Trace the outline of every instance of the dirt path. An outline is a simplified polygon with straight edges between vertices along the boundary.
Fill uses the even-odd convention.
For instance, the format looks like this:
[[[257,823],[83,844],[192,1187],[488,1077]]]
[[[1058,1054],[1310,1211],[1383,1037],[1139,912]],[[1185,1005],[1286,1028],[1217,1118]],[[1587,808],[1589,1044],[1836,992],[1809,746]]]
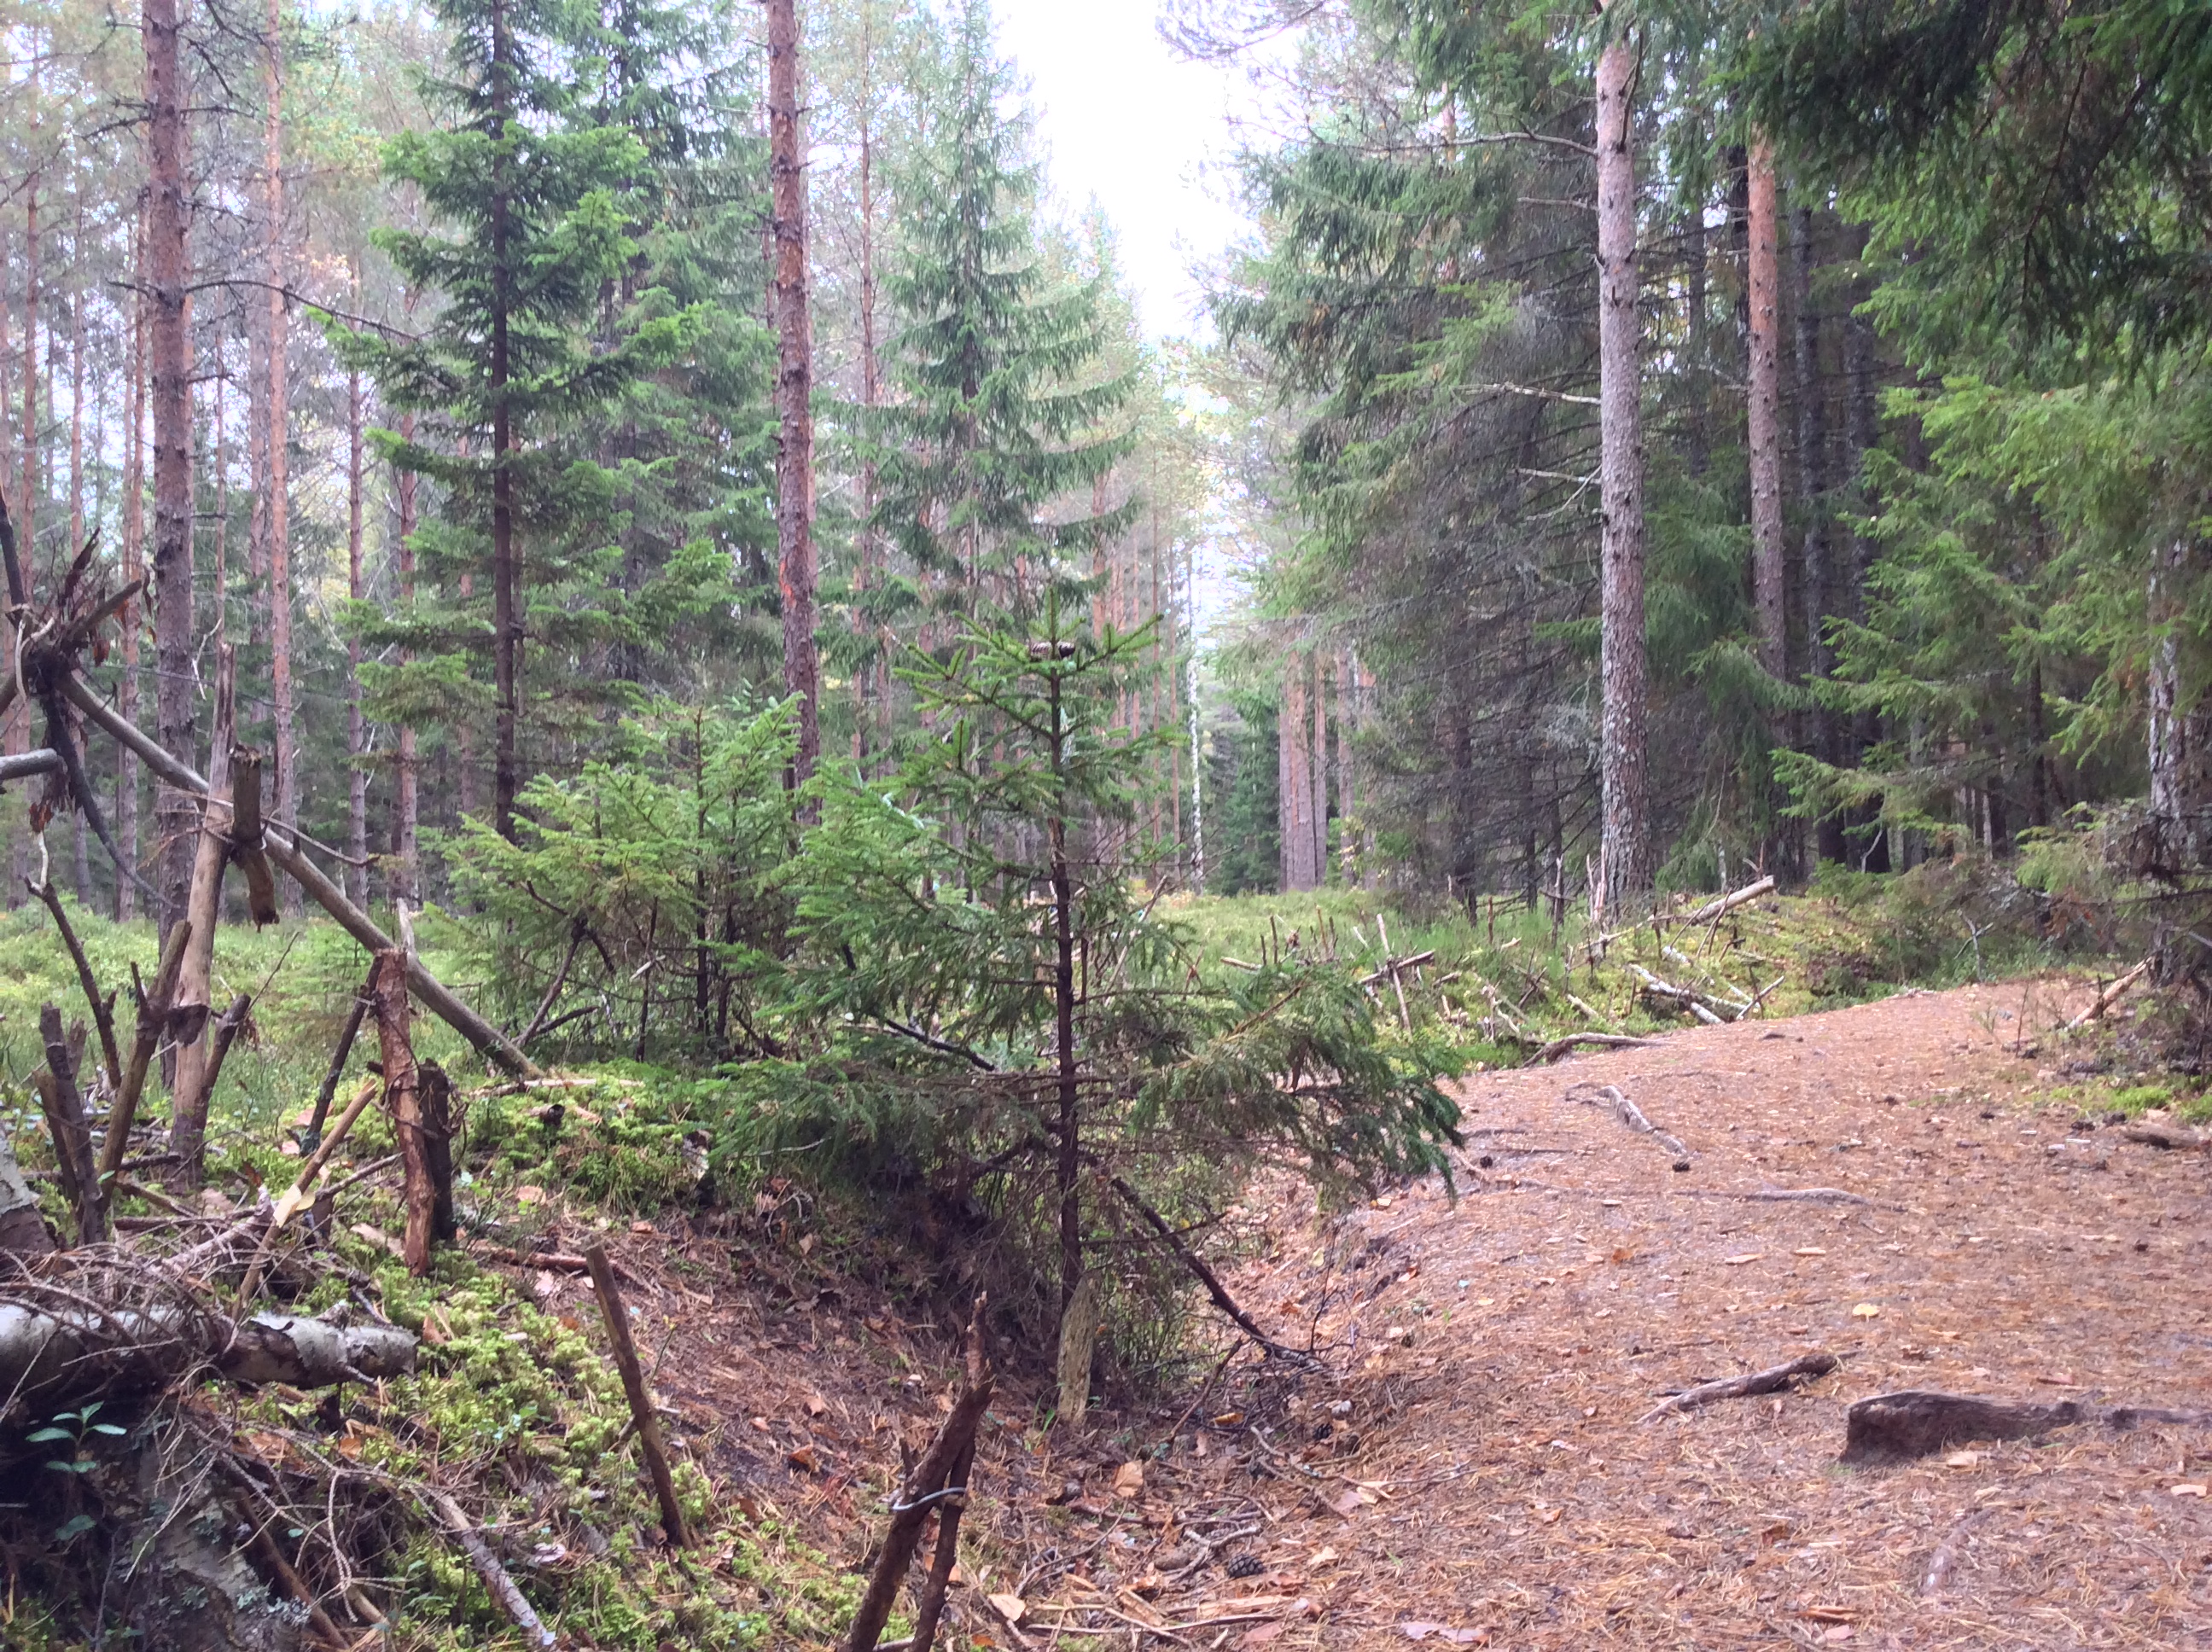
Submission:
[[[1324,1340],[1352,1340],[1349,1416],[1322,1418],[1326,1395],[1291,1401],[1352,1449],[1311,1444],[1308,1461],[1334,1478],[1268,1557],[1313,1601],[1313,1619],[1284,1643],[1407,1644],[1410,1622],[1434,1645],[2212,1647],[2212,1430],[2080,1429],[1877,1473],[1838,1467],[1846,1403],[1889,1388],[1935,1388],[2003,1397],[2212,1406],[2212,1290],[2206,1285],[2207,1163],[2073,1128],[2075,1110],[2036,1107],[2037,1062],[2013,1053],[2021,1029],[2048,1026],[2060,994],[2015,987],[1911,996],[1796,1021],[1703,1029],[1553,1068],[1486,1075],[1466,1086],[1472,1136],[1457,1203],[1425,1187],[1358,1213],[1327,1266],[1310,1250],[1247,1273],[1242,1288],[1281,1318],[1319,1313]],[[1638,1421],[1667,1392],[1823,1349],[1843,1357],[1842,1372],[1789,1398],[1725,1401],[1687,1417]],[[1600,1084],[1618,1085],[1686,1156],[1581,1100]],[[1772,1201],[1743,1195],[1821,1186],[1869,1202]]]

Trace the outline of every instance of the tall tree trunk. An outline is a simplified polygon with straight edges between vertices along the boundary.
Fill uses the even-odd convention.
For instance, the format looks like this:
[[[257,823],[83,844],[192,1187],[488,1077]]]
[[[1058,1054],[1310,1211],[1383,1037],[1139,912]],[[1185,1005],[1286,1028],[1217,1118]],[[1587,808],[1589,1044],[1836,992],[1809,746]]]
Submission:
[[[873,454],[874,411],[881,403],[881,367],[878,348],[872,118],[873,5],[863,3],[860,17],[861,86],[858,104],[859,264],[861,391],[865,442],[860,471],[856,591],[866,594],[872,584],[877,540],[873,522],[880,478]],[[889,738],[890,683],[887,649],[873,659],[864,652],[856,673],[860,692],[854,725],[855,761],[864,760],[878,737]],[[872,628],[864,612],[855,611],[855,628],[864,641]]]
[[[368,805],[367,740],[360,671],[361,645],[358,634],[349,628],[347,646],[349,853],[360,865],[349,877],[357,902],[366,909],[370,899],[368,860]],[[361,373],[356,369],[349,374],[347,492],[349,596],[357,604],[364,599],[363,559],[364,489],[363,390]]]
[[[1322,652],[1317,649],[1307,655],[1307,668],[1310,673],[1311,711],[1311,740],[1309,762],[1312,800],[1311,806],[1310,868],[1313,888],[1319,888],[1326,882],[1328,862],[1328,755],[1326,670]]]
[[[1779,395],[1780,307],[1778,235],[1778,188],[1771,145],[1762,139],[1751,147],[1748,179],[1749,206],[1748,288],[1751,315],[1747,431],[1755,620],[1761,665],[1777,679],[1788,677],[1785,557],[1782,495]]]
[[[1826,677],[1832,664],[1824,632],[1832,605],[1828,497],[1827,438],[1820,356],[1822,323],[1814,293],[1816,216],[1809,205],[1799,205],[1792,214],[1792,294],[1795,313],[1795,358],[1799,472],[1806,515],[1802,563],[1806,677],[1808,683]],[[1838,760],[1835,715],[1826,706],[1816,704],[1807,715],[1808,750],[1821,761]],[[1832,811],[1818,819],[1814,830],[1816,853],[1822,860],[1840,863],[1848,857],[1842,817]]]
[[[814,630],[817,573],[812,528],[814,508],[811,330],[807,264],[807,185],[800,131],[799,34],[795,0],[767,0],[769,71],[770,160],[775,260],[775,312],[779,345],[776,400],[781,434],[778,473],[778,541],[786,693],[799,698],[799,729],[793,780],[801,785],[812,774],[819,756],[818,665]]]
[[[289,535],[289,324],[283,230],[284,196],[282,138],[283,55],[281,0],[269,0],[264,82],[265,106],[264,139],[266,195],[267,331],[269,361],[268,537],[270,665],[276,769],[276,819],[289,830],[296,827],[299,806]],[[283,884],[285,909],[296,916],[302,899],[297,884],[288,878]]]
[[[1686,436],[1688,471],[1694,477],[1704,477],[1711,468],[1711,346],[1706,314],[1709,302],[1708,239],[1705,218],[1705,202],[1700,198],[1686,216],[1683,231],[1683,253],[1686,276],[1686,343],[1687,367],[1693,398]]]
[[[2192,702],[2187,684],[2203,680],[2200,674],[2185,669],[2181,635],[2193,580],[2203,577],[2195,548],[2188,539],[2175,539],[2154,555],[2148,586],[2148,615],[2157,634],[2148,676],[2149,868],[2175,878],[2212,865],[2212,697],[2199,689]]]
[[[0,906],[13,910],[26,898],[26,885],[29,873],[29,841],[27,829],[9,832],[9,868],[6,890],[0,891]],[[0,750],[9,756],[21,756],[29,749],[30,708],[20,699],[0,715]],[[15,672],[14,627],[0,625],[0,650],[4,650],[4,664],[11,679]],[[4,361],[7,331],[4,287],[0,287],[0,361]],[[26,541],[18,541],[27,582],[31,577],[30,548]],[[0,424],[4,424],[7,400],[4,375],[0,375]],[[27,430],[21,434],[27,450],[32,439]],[[0,252],[0,268],[4,268],[4,252]]]
[[[514,73],[505,4],[495,0],[491,12],[493,95],[492,136],[499,149],[495,161],[490,208],[494,284],[489,387],[491,405],[492,550],[495,713],[494,767],[494,824],[500,835],[513,841],[514,803],[519,787],[518,739],[520,653],[522,641],[515,543],[514,478],[511,465],[514,436],[510,392],[510,320],[518,276],[507,265],[514,183],[505,148],[512,107]]]
[[[68,554],[73,557],[83,546],[86,540],[83,486],[84,373],[83,298],[81,286],[70,300],[70,408],[69,489],[70,495]],[[79,902],[88,911],[93,908],[94,900],[88,847],[90,831],[82,808],[73,817],[72,837],[74,882]],[[79,201],[71,244],[72,260],[81,268],[84,265],[82,203]]]
[[[135,289],[130,298],[121,514],[123,576],[126,584],[140,579],[144,574],[144,421],[146,400],[145,368],[147,340],[143,222],[143,213],[131,229],[131,264]],[[119,617],[122,663],[118,685],[118,708],[125,719],[136,725],[139,714],[140,639],[145,605],[143,597],[129,604]],[[141,868],[138,759],[130,750],[118,747],[117,811],[120,847],[131,866]],[[136,887],[130,878],[118,876],[116,908],[118,921],[128,922],[135,916]]]
[[[1650,890],[1653,877],[1646,769],[1648,674],[1645,650],[1644,538],[1640,402],[1640,339],[1632,95],[1638,55],[1627,39],[1616,35],[1601,53],[1596,76],[1601,538],[1601,852],[1608,907]]]
[[[193,676],[193,501],[191,477],[191,405],[186,245],[186,139],[177,0],[143,0],[149,168],[147,220],[147,290],[152,309],[149,370],[155,463],[154,571],[155,611],[157,734],[165,750],[189,765],[197,760]],[[184,914],[190,894],[198,813],[191,796],[166,784],[161,789],[158,817],[163,847],[159,881],[162,934]]]
[[[417,836],[419,823],[419,756],[416,731],[410,720],[401,722],[398,731],[394,782],[393,856],[396,863],[392,891],[394,897],[419,902],[421,896]],[[402,613],[411,615],[416,592],[416,565],[411,538],[416,525],[416,477],[412,471],[400,469],[394,477],[398,521],[396,554],[399,604]],[[414,440],[416,416],[409,411],[400,419],[399,434],[404,443]],[[403,668],[411,661],[411,654],[404,650],[399,659]]]
[[[1065,792],[1068,753],[1058,660],[1049,663],[1050,755],[1054,801],[1048,825],[1054,933],[1055,1073],[1057,1086],[1057,1182],[1062,1314],[1073,1301],[1083,1277],[1080,1206],[1079,1081],[1074,1031],[1076,987],[1073,914],[1073,884],[1066,837],[1066,823],[1060,810]]]

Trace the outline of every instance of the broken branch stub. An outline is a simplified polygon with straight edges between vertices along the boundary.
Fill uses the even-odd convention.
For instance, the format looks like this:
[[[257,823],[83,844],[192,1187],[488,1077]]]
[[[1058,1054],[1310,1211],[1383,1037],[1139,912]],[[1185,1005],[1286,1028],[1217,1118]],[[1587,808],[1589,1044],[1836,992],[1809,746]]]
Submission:
[[[403,1194],[405,1213],[403,1254],[410,1272],[420,1277],[429,1271],[436,1199],[421,1102],[420,1081],[408,1025],[410,1011],[404,960],[398,951],[387,951],[380,957],[376,978],[375,1006],[386,1110],[391,1116],[403,1166]]]

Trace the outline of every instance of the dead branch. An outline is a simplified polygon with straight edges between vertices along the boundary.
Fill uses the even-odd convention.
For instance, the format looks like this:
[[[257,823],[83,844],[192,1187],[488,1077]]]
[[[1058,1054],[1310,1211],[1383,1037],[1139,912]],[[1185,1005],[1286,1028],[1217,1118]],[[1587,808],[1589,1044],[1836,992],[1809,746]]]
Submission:
[[[2146,1123],[2137,1123],[2124,1127],[2121,1133],[2124,1139],[2160,1149],[2203,1151],[2212,1148],[2212,1135],[2175,1126]]]
[[[1289,1358],[1300,1358],[1305,1356],[1268,1336],[1227,1291],[1209,1265],[1188,1246],[1170,1224],[1123,1178],[1117,1175],[1109,1177],[1109,1185],[1170,1248],[1206,1292],[1215,1306],[1268,1352]]]
[[[1923,1598],[1934,1596],[1941,1592],[1955,1566],[1960,1545],[1969,1532],[1986,1517],[1989,1510],[1975,1509],[1956,1523],[1931,1555],[1919,1588],[1919,1594]]]
[[[1838,1369],[1839,1362],[1832,1354],[1820,1352],[1803,1356],[1766,1370],[1703,1383],[1668,1397],[1638,1420],[1646,1424],[1669,1413],[1686,1412],[1722,1400],[1768,1394],[1794,1387],[1802,1378],[1826,1376]]]
[[[234,720],[234,651],[227,646],[218,649],[210,787],[203,810],[185,914],[193,929],[179,977],[169,1030],[175,1042],[170,1148],[179,1156],[179,1177],[187,1186],[198,1184],[203,1171],[208,1094],[204,1078],[210,1054],[203,1040],[212,1008],[213,956],[228,848],[223,826],[231,793],[229,770]]]
[[[603,1246],[595,1242],[583,1253],[609,1332],[611,1350],[624,1387],[641,1446],[660,1508],[664,1532],[672,1548],[689,1547],[690,1532],[676,1491],[654,1403],[647,1386],[625,1308]]]
[[[1864,1196],[1842,1189],[1822,1187],[1802,1188],[1778,1188],[1770,1187],[1751,1191],[1696,1188],[1682,1188],[1676,1191],[1692,1197],[1734,1200],[1754,1202],[1795,1202],[1843,1204],[1866,1206],[1876,1203]],[[1900,1208],[1885,1205],[1882,1208]]]
[[[932,1509],[940,1503],[965,1497],[968,1485],[951,1478],[952,1470],[972,1459],[976,1432],[993,1395],[994,1381],[984,1342],[983,1319],[988,1300],[979,1297],[967,1329],[965,1376],[963,1390],[920,1462],[908,1473],[891,1505],[891,1521],[876,1564],[847,1638],[844,1652],[874,1652]]]
[[[326,877],[295,841],[276,828],[264,825],[267,855],[357,942],[373,954],[395,950],[395,943]],[[540,1079],[546,1075],[509,1040],[447,988],[416,958],[408,963],[408,983],[416,996],[492,1062],[520,1078]],[[64,694],[92,721],[138,756],[157,777],[205,798],[209,782],[100,700],[82,680],[71,675],[64,684]]]
[[[0,756],[0,785],[58,772],[63,768],[63,761],[58,751],[43,748],[21,754]],[[0,712],[14,697],[14,684],[10,678],[5,683],[5,698],[0,698]]]
[[[1588,1104],[1608,1106],[1620,1122],[1635,1133],[1650,1136],[1673,1156],[1678,1165],[1686,1165],[1690,1156],[1688,1148],[1679,1139],[1653,1125],[1637,1105],[1616,1086],[1608,1084],[1600,1086],[1582,1083],[1569,1087],[1565,1097],[1582,1101]],[[1577,1096],[1577,1091],[1592,1092]]]
[[[535,1647],[550,1652],[559,1644],[557,1637],[544,1624],[478,1533],[453,1499],[441,1492],[431,1492],[428,1500],[436,1515],[470,1560],[495,1600]]]
[[[1559,1059],[1578,1046],[1590,1046],[1613,1048],[1651,1047],[1659,1041],[1593,1031],[1566,1035],[1544,1045],[1530,1058],[1532,1065],[1546,1065]]]
[[[2146,975],[2150,969],[2153,959],[2146,957],[2101,990],[2091,1005],[2065,1024],[2063,1032],[2070,1034],[2102,1017],[2113,1004]]]
[[[1686,927],[1716,921],[1735,908],[1775,890],[1776,880],[1771,877],[1765,877],[1750,884],[1722,896],[1698,908],[1682,920]]]
[[[246,880],[249,914],[258,928],[280,920],[273,879],[266,856],[262,809],[262,757],[258,751],[240,745],[231,751],[232,809],[228,853]]]
[[[1686,987],[1677,987],[1655,975],[1639,964],[1632,963],[1627,967],[1642,981],[1644,996],[1688,1011],[1705,1024],[1719,1025],[1735,1018],[1741,1006],[1725,1005],[1732,1013],[1723,1017],[1711,1005],[1719,1001]]]
[[[391,1115],[402,1161],[405,1225],[402,1252],[410,1272],[418,1277],[427,1274],[430,1266],[435,1197],[421,1105],[420,1082],[408,1026],[410,1006],[404,959],[398,951],[386,951],[379,959],[375,1005],[386,1112]]]
[[[362,1026],[374,1002],[375,963],[373,958],[369,975],[354,996],[338,1041],[318,1092],[307,1127],[301,1139],[302,1147],[312,1153],[319,1142],[330,1108]]]
[[[163,946],[152,991],[138,990],[135,1044],[109,1118],[100,1165],[100,1178],[107,1181],[119,1172],[149,1070],[168,1020],[185,951],[191,938],[192,926],[188,918],[174,924]]]
[[[74,965],[94,1021],[111,1086],[119,1093],[125,1074],[113,1023],[112,995],[103,998],[99,990],[98,981],[50,878],[41,884],[25,883],[30,893],[46,907]]]
[[[58,1008],[49,1002],[42,1006],[39,1022],[46,1056],[46,1066],[33,1075],[49,1126],[63,1187],[76,1210],[79,1245],[104,1243],[108,1231],[107,1207],[91,1145],[89,1121],[76,1077],[76,1062]]]

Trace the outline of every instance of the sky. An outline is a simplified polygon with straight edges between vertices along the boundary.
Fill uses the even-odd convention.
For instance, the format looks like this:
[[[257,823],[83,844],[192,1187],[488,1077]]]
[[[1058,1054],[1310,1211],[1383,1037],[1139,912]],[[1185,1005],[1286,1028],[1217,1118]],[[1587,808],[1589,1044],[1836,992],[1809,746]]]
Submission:
[[[1054,199],[1075,212],[1095,197],[1118,234],[1123,269],[1139,296],[1141,323],[1153,338],[1192,335],[1204,330],[1200,286],[1189,271],[1193,260],[1214,257],[1246,228],[1218,172],[1232,150],[1229,114],[1238,77],[1210,66],[1182,62],[1158,36],[1154,24],[1159,0],[994,0],[1001,47],[1029,80]]]

